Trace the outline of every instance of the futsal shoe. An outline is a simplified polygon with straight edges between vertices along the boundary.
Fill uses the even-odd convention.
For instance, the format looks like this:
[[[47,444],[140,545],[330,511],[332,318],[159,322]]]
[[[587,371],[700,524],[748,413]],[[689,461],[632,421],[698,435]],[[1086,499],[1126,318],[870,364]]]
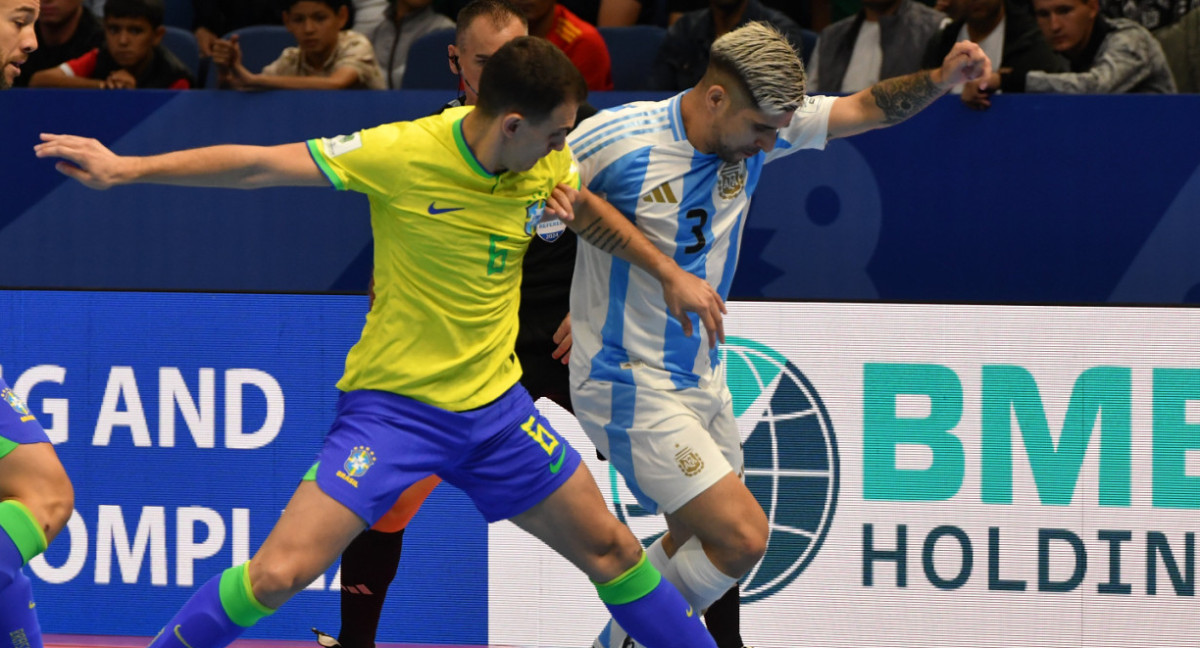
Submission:
[[[645,648],[639,643],[638,643],[623,630],[615,620],[611,619],[600,634],[593,643],[592,648]]]
[[[310,629],[317,635],[316,642],[323,648],[342,648],[340,642],[334,637],[321,631],[314,627]]]

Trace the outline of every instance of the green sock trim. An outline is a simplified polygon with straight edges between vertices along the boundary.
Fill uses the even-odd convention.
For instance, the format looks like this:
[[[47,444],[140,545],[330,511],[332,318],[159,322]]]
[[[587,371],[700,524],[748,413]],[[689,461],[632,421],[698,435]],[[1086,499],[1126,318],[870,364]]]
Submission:
[[[0,501],[0,528],[12,539],[22,556],[23,560],[22,566],[34,557],[46,550],[48,543],[44,532],[29,509],[19,501],[13,500]]]
[[[247,569],[249,563],[247,562],[224,571],[219,582],[219,594],[222,607],[231,620],[236,624],[247,629],[276,611],[261,604],[254,596]]]
[[[606,583],[594,583],[602,601],[609,605],[623,605],[641,599],[655,589],[663,577],[647,559],[644,552],[637,564],[615,579]]]
[[[306,472],[302,478],[302,481],[316,481],[316,476],[317,470],[321,462],[317,462]]]

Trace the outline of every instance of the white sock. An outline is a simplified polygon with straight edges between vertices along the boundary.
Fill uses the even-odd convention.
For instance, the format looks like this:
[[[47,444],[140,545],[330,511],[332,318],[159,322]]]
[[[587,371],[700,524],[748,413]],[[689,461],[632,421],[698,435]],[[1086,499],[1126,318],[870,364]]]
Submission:
[[[672,559],[668,557],[663,546],[663,536],[660,536],[651,546],[646,549],[646,555],[649,562],[670,582],[675,583],[679,581],[679,576]]]
[[[676,578],[668,578],[680,591],[688,602],[698,610],[704,610],[719,599],[737,582],[736,578],[726,575],[715,566],[707,556],[698,538],[693,537],[680,546],[670,562]]]

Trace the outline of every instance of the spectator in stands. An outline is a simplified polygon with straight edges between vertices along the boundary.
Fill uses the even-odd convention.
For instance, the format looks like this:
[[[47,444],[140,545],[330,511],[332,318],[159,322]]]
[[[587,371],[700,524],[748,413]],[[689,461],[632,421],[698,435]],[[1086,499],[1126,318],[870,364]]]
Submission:
[[[214,46],[213,60],[218,66],[221,86],[242,89],[382,89],[385,85],[382,72],[376,59],[374,49],[367,37],[357,32],[344,29],[349,20],[348,0],[284,0],[283,24],[293,35],[300,46],[286,48],[278,59],[266,66],[261,73],[256,74],[244,67],[236,36],[230,40],[219,40]]]
[[[1001,68],[1025,72],[1032,70],[1055,72],[1067,71],[1067,62],[1050,48],[1031,13],[1023,7],[1008,0],[954,0],[947,8],[953,20],[934,36],[927,47],[921,67],[926,70],[939,66],[956,42],[966,40],[978,43],[990,59]],[[963,86],[957,86],[952,92],[963,93]]]
[[[548,39],[563,51],[584,76],[589,90],[598,91],[612,90],[613,86],[610,57],[606,44],[595,27],[581,19],[555,0],[515,0],[513,4],[523,12],[528,22],[530,35],[542,37]]]
[[[163,26],[164,9],[163,0],[107,0],[104,9],[105,43],[87,53],[53,68],[40,71],[34,74],[30,82],[30,87],[53,87],[99,89],[187,89],[195,84],[190,71],[160,43],[166,30]]]
[[[655,90],[681,91],[695,86],[708,67],[710,46],[718,37],[750,22],[765,22],[774,25],[801,53],[802,28],[780,12],[766,7],[758,0],[709,0],[707,8],[686,13],[672,24],[654,62],[649,86]]]
[[[348,27],[360,33],[370,36],[383,23],[391,0],[353,0],[354,18]]]
[[[638,25],[654,25],[662,27],[668,27],[667,0],[599,0],[595,24],[599,27],[614,27]]]
[[[214,44],[224,35],[234,30],[253,25],[267,24],[280,25],[280,10],[278,0],[193,0],[195,33],[202,57],[212,57]]]
[[[798,24],[805,28],[811,28],[811,21],[814,2],[799,0],[762,0],[765,6],[782,12]],[[702,9],[708,4],[708,0],[664,0],[668,14],[668,24],[673,24],[685,13]],[[610,0],[600,0],[605,3]]]
[[[1049,92],[1081,94],[1126,93],[1175,93],[1176,88],[1171,72],[1160,44],[1147,29],[1129,20],[1108,18],[1100,14],[1098,0],[1033,0],[1034,14],[1045,38],[1053,49],[1069,61],[1069,72],[1001,70],[992,73],[986,85],[1007,92]],[[964,90],[964,101],[982,109],[990,106],[989,91],[979,93],[969,84]]]
[[[913,0],[864,0],[858,13],[830,25],[821,32],[809,70],[808,88],[814,92],[831,93],[853,93],[871,86],[881,80],[912,73],[920,70],[926,46],[942,26],[945,15]]]
[[[1154,32],[1155,37],[1159,40],[1169,64],[1179,92],[1192,93],[1200,93],[1200,9],[1193,9],[1177,22],[1167,27]]]
[[[35,25],[35,29],[39,46],[22,66],[22,72],[13,85],[17,87],[28,86],[33,75],[40,71],[55,68],[65,62],[83,55],[100,46],[104,41],[104,29],[95,15],[82,4],[82,0],[42,0],[41,13]]]
[[[408,51],[414,42],[423,36],[435,31],[454,28],[455,22],[434,11],[431,6],[433,0],[388,0],[388,9],[387,18],[377,26],[371,37],[374,48],[376,59],[384,70],[387,89],[399,89],[405,71]]]
[[[1183,18],[1189,11],[1200,8],[1200,0],[1101,0],[1100,5],[1102,14],[1110,18],[1125,18],[1138,23],[1147,29],[1153,31],[1174,24]]]

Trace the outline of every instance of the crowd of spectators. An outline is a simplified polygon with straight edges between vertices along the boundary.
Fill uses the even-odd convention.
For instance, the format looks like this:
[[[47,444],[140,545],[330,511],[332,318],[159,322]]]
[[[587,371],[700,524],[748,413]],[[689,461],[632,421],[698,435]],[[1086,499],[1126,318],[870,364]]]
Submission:
[[[652,24],[666,31],[655,59],[632,62],[645,77],[644,88],[674,92],[693,86],[706,66],[709,46],[717,37],[753,20],[770,22],[789,38],[805,58],[811,91],[819,93],[852,93],[884,79],[936,66],[958,40],[978,42],[994,61],[993,77],[955,90],[970,107],[987,109],[997,93],[1054,92],[1065,93],[1200,92],[1200,0],[510,0],[527,19],[530,33],[551,40],[578,66],[592,90],[614,90],[611,53],[602,34],[603,29]],[[44,0],[36,29],[40,47],[23,67],[15,85],[90,88],[189,88],[209,78],[210,88],[397,89],[403,87],[410,47],[425,36],[455,27],[453,19],[468,0]],[[236,30],[253,25],[282,25],[295,36],[296,46],[282,50],[275,61],[257,70],[244,64]],[[190,5],[190,25],[203,65],[189,70],[163,44],[165,3]]]

